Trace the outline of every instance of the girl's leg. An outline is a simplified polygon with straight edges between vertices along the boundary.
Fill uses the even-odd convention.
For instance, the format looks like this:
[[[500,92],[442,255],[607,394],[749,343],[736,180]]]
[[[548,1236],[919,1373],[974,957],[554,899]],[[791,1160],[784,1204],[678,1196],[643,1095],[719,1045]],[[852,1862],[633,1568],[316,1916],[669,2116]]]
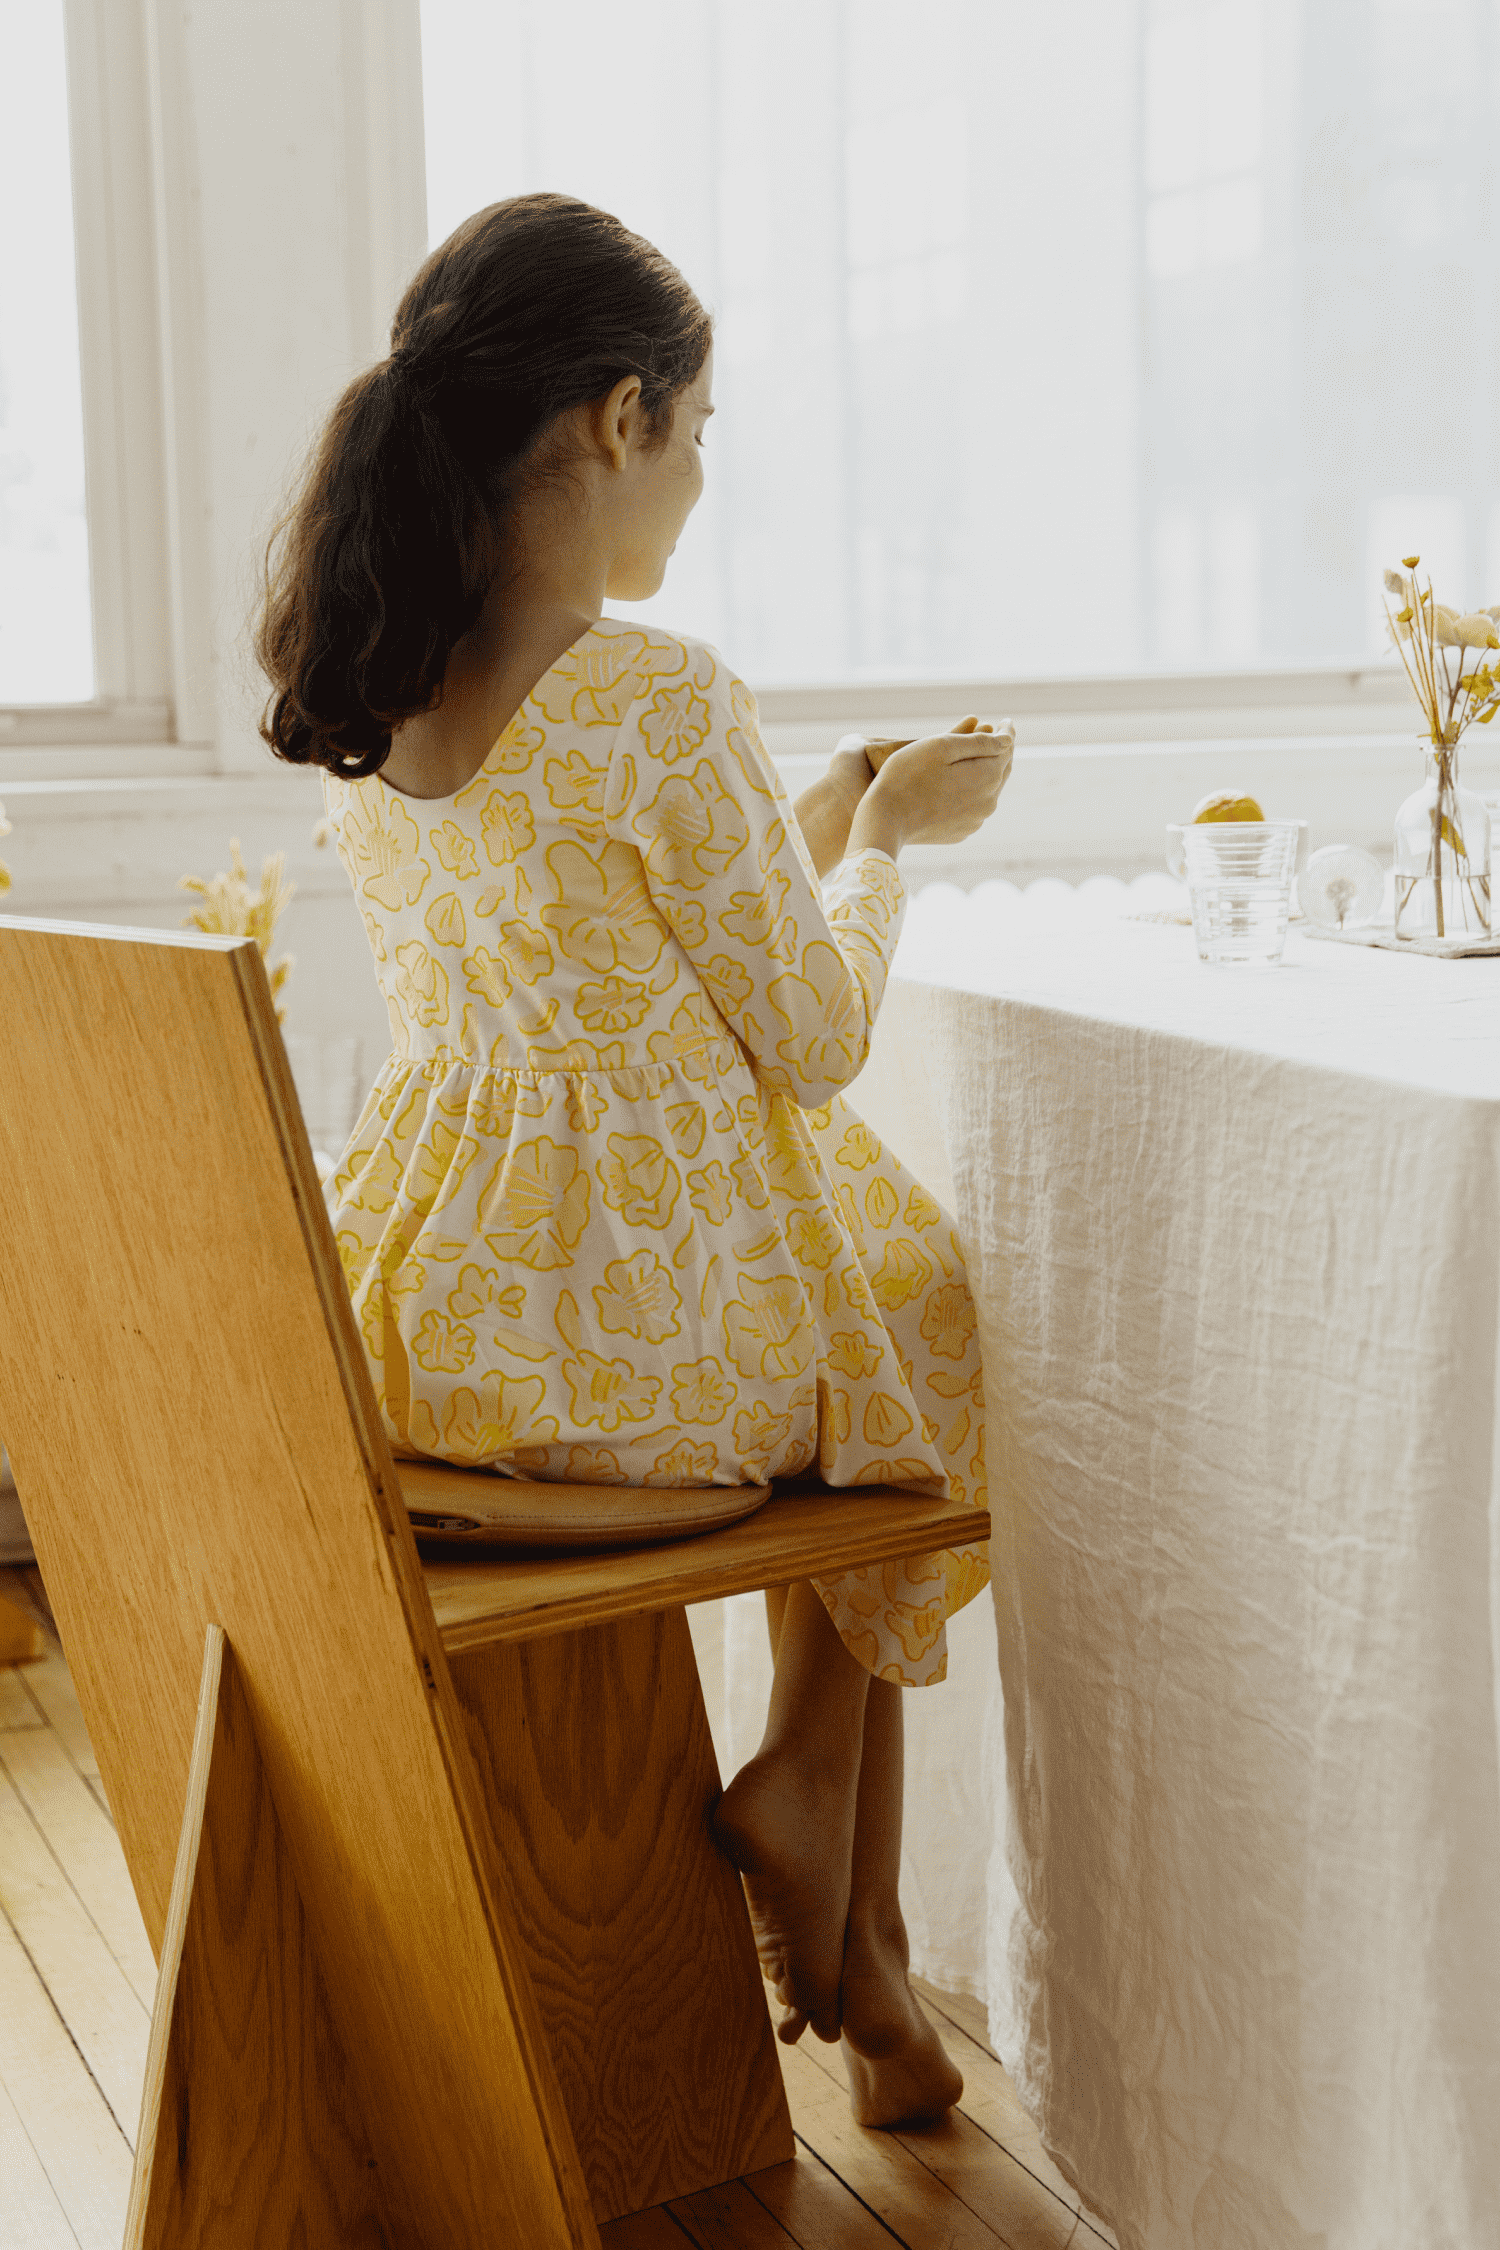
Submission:
[[[743,1875],[762,1969],[789,2013],[777,2030],[783,2041],[794,2043],[808,2023],[825,2042],[837,2039],[866,1701],[871,1676],[849,1653],[810,1582],[793,1584],[780,1605],[768,1596],[776,1668],[761,1748],[726,1789],[712,1821],[719,1847]]]
[[[909,1943],[898,1899],[903,1803],[903,1722],[900,1686],[871,1679],[866,1702],[841,1996],[841,2026],[855,2119],[862,2125],[877,2127],[940,2117],[960,2098],[964,2083],[913,1996],[908,1979]]]

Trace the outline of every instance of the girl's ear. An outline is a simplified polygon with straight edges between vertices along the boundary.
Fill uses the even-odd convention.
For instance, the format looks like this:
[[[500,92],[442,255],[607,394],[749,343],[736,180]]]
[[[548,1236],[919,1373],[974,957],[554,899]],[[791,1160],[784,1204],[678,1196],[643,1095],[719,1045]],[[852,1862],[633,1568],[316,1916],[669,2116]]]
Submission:
[[[630,450],[639,444],[642,436],[641,381],[639,375],[631,374],[621,379],[595,408],[593,433],[610,466],[621,472],[627,467]]]

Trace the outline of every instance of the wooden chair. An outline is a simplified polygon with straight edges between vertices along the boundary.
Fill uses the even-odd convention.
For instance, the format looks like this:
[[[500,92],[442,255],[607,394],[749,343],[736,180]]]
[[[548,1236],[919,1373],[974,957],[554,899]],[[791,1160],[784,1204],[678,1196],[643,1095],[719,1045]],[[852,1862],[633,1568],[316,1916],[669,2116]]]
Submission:
[[[258,955],[249,941],[0,920],[0,1424],[160,1971],[127,2241],[134,2244],[390,2244],[430,2250],[596,2244],[598,2223],[785,2159],[793,2142],[742,1892],[705,1825],[720,1787],[682,1604],[987,1535],[988,1519],[920,1493],[811,1491],[773,1499],[752,1518],[681,1544],[606,1556],[419,1559],[405,1503],[462,1514],[472,1475],[391,1461]]]

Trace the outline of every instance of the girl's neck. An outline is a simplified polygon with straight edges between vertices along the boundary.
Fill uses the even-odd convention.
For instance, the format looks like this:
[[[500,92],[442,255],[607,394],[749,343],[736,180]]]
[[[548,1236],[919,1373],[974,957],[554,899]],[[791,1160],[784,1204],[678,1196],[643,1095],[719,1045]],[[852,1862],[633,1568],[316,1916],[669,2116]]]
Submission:
[[[439,705],[408,720],[397,731],[381,774],[399,792],[419,799],[454,796],[472,779],[535,685],[601,616],[607,567],[558,543],[547,570],[531,571],[522,564],[500,570],[474,626],[451,651]]]

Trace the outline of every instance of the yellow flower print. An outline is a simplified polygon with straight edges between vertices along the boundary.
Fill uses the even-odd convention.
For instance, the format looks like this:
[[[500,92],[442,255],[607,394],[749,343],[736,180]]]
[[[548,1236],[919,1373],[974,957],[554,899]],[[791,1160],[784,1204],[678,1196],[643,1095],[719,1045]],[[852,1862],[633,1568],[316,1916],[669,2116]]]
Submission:
[[[903,1238],[887,1243],[881,1262],[871,1280],[871,1287],[876,1303],[888,1311],[897,1310],[926,1290],[932,1279],[932,1267],[914,1244]]]
[[[345,1192],[342,1201],[344,1209],[380,1215],[391,1209],[404,1174],[404,1165],[399,1149],[384,1140],[375,1150],[368,1165],[352,1181],[354,1192]]]
[[[432,1121],[429,1135],[417,1145],[407,1169],[406,1188],[414,1208],[426,1218],[451,1204],[478,1152],[477,1138],[456,1131],[439,1120]]]
[[[383,965],[388,959],[383,930],[377,917],[361,904],[360,912],[372,950],[375,961]]]
[[[388,1292],[383,1282],[376,1277],[361,1302],[356,1300],[360,1314],[361,1328],[367,1352],[378,1363],[384,1356],[387,1325],[395,1331],[395,1322]]]
[[[568,1078],[567,1085],[568,1119],[570,1128],[575,1132],[592,1134],[596,1129],[599,1119],[609,1109],[609,1091],[598,1077],[579,1076]]]
[[[541,1272],[572,1264],[571,1253],[587,1225],[591,1186],[574,1149],[543,1136],[518,1146],[497,1170],[497,1174],[480,1198],[477,1216],[488,1247],[498,1259],[516,1261]]]
[[[578,844],[564,841],[548,848],[547,862],[559,892],[559,903],[542,908],[540,917],[554,935],[562,954],[601,975],[622,968],[640,973],[654,967],[666,938],[663,925],[653,906],[640,856],[630,846],[613,840],[591,854]]]
[[[776,1053],[802,1083],[841,1084],[853,1076],[865,1046],[868,1028],[861,991],[834,945],[814,939],[803,949],[802,975],[777,977],[769,986],[769,1002],[787,1025],[789,1036],[778,1043]]]
[[[470,879],[478,873],[478,857],[473,841],[465,831],[450,819],[429,833],[431,845],[443,867],[460,880]]]
[[[747,1467],[760,1467],[786,1443],[794,1426],[795,1410],[777,1415],[762,1401],[756,1401],[751,1408],[736,1414],[734,1425],[734,1441],[736,1452]]]
[[[710,1356],[690,1363],[673,1365],[671,1399],[673,1414],[678,1424],[719,1425],[737,1395],[736,1389],[727,1379],[719,1360]]]
[[[610,976],[597,983],[583,983],[578,989],[575,1006],[577,1015],[587,1028],[595,1031],[616,1032],[632,1028],[641,1022],[651,1008],[651,995],[644,987],[630,983],[617,976]]]
[[[533,700],[553,725],[572,719],[585,726],[597,724],[618,725],[652,676],[684,670],[686,653],[681,643],[637,631],[588,637],[569,651],[533,691]]]
[[[935,1224],[942,1217],[941,1208],[934,1197],[919,1183],[914,1182],[908,1196],[904,1214],[905,1225],[918,1230],[923,1230]]]
[[[394,989],[409,1020],[421,1026],[432,1026],[446,1019],[449,1000],[449,981],[446,971],[420,940],[413,940],[396,948],[398,968]]]
[[[686,951],[695,955],[707,941],[707,923],[705,909],[701,902],[668,893],[657,902],[658,910]]]
[[[554,966],[552,951],[546,935],[522,921],[513,919],[500,924],[499,941],[516,982],[529,986],[552,974]]]
[[[929,1653],[945,1622],[946,1610],[944,1603],[939,1599],[919,1609],[908,1603],[896,1604],[885,1612],[885,1622],[888,1628],[900,1641],[908,1662],[918,1663]]]
[[[727,747],[734,758],[746,783],[756,794],[774,801],[777,794],[777,776],[752,721],[749,732],[742,726],[731,727],[726,734]]]
[[[854,1170],[861,1170],[878,1161],[882,1152],[879,1140],[864,1123],[857,1121],[847,1129],[835,1155],[835,1162]]]
[[[620,1214],[627,1226],[643,1226],[660,1231],[669,1223],[680,1192],[680,1175],[658,1141],[651,1136],[611,1134],[606,1142],[606,1158],[594,1167],[603,1187],[605,1207]]]
[[[726,1034],[724,1024],[703,994],[690,990],[675,1010],[668,1029],[651,1033],[646,1044],[653,1060],[675,1063],[690,1082],[712,1085],[718,1076],[720,1058]]]
[[[425,925],[435,942],[441,945],[460,947],[466,943],[467,932],[463,907],[456,892],[448,892],[437,898],[429,905],[424,919]]]
[[[691,681],[684,680],[658,689],[649,706],[641,715],[638,730],[653,756],[668,764],[675,764],[699,749],[710,731],[710,710],[708,704],[695,693]]]
[[[429,866],[420,855],[420,831],[393,793],[385,791],[356,803],[346,820],[344,830],[354,880],[362,896],[393,912],[416,903],[429,878]]]
[[[756,947],[765,947],[770,940],[773,929],[782,919],[790,887],[788,877],[779,869],[772,868],[767,874],[764,887],[757,890],[736,891],[731,897],[730,910],[717,916],[720,928],[729,936]]]
[[[926,1302],[919,1332],[929,1344],[934,1356],[959,1360],[965,1357],[969,1342],[977,1331],[977,1318],[970,1290],[960,1282],[935,1288]]]
[[[499,867],[510,864],[535,841],[534,821],[528,797],[524,791],[508,792],[494,791],[486,801],[481,812],[481,825],[487,854],[492,865]]]
[[[862,1379],[875,1373],[881,1362],[882,1355],[878,1346],[861,1330],[833,1331],[830,1337],[828,1357],[831,1367],[855,1379]]]
[[[723,1226],[730,1214],[734,1198],[733,1183],[720,1162],[715,1160],[700,1169],[687,1172],[690,1204],[715,1227]]]
[[[471,1328],[451,1321],[444,1315],[428,1308],[423,1314],[412,1342],[412,1351],[419,1364],[430,1373],[458,1373],[467,1368],[473,1357],[476,1339]]]
[[[848,1444],[852,1426],[849,1396],[845,1390],[819,1382],[817,1389],[819,1408],[820,1437],[825,1448],[836,1448]]]
[[[337,1233],[336,1244],[347,1286],[352,1297],[356,1291],[373,1253],[367,1249],[359,1234],[352,1229],[344,1228]]]
[[[502,1284],[498,1271],[467,1263],[460,1270],[457,1286],[447,1297],[448,1314],[455,1320],[472,1321],[491,1306],[511,1319],[520,1319],[525,1307],[525,1288],[519,1283]]]
[[[444,1451],[451,1458],[478,1465],[512,1453],[522,1444],[559,1436],[557,1418],[539,1413],[547,1394],[544,1377],[509,1377],[494,1371],[483,1379],[478,1393],[466,1386],[454,1390],[446,1405],[443,1429]]]
[[[872,1226],[882,1231],[887,1231],[899,1208],[899,1197],[886,1179],[877,1175],[868,1186],[865,1197],[866,1214]]]
[[[834,1198],[858,1255],[863,1256],[866,1250],[866,1237],[863,1218],[853,1187],[848,1182],[835,1182],[833,1188]]]
[[[643,842],[644,855],[654,877],[663,884],[697,889],[710,880],[721,880],[749,842],[749,827],[743,810],[725,786],[713,762],[702,759],[689,775],[675,775],[665,779],[653,800],[631,823]]]
[[[501,1007],[510,996],[512,979],[509,963],[502,957],[492,956],[486,947],[480,947],[465,957],[462,963],[467,991],[483,999],[493,1007]]]
[[[667,1106],[665,1114],[675,1148],[680,1155],[688,1157],[696,1156],[702,1148],[707,1124],[705,1113],[698,1102],[691,1099]]]
[[[563,1360],[562,1373],[570,1392],[574,1422],[582,1428],[596,1427],[611,1435],[624,1423],[637,1423],[651,1419],[662,1383],[659,1378],[639,1375],[631,1362],[624,1359],[606,1359],[585,1348],[573,1359]]]
[[[727,1304],[722,1317],[726,1351],[744,1378],[787,1378],[802,1372],[813,1358],[814,1342],[801,1285],[787,1274],[763,1282],[742,1274],[738,1286],[739,1302]]]
[[[799,1265],[824,1271],[842,1247],[840,1231],[823,1206],[814,1205],[791,1212],[786,1225],[786,1239]]]
[[[888,1393],[878,1390],[866,1402],[863,1418],[863,1434],[868,1443],[888,1448],[896,1444],[914,1428],[914,1419],[910,1412]]]
[[[730,956],[718,953],[698,971],[716,1005],[723,1014],[732,1015],[742,1008],[754,990],[754,981],[742,964]]]
[[[763,1182],[750,1155],[746,1153],[731,1162],[730,1171],[744,1201],[750,1210],[761,1210],[767,1208],[770,1200]]]
[[[602,1446],[572,1445],[568,1450],[565,1465],[566,1478],[571,1481],[591,1484],[624,1483],[631,1481],[615,1454]]]
[[[625,1335],[655,1344],[680,1332],[681,1297],[668,1271],[653,1251],[646,1249],[627,1260],[609,1262],[605,1268],[604,1285],[593,1290],[599,1324],[604,1333]]]
[[[764,1137],[764,1149],[769,1181],[773,1192],[790,1200],[809,1201],[819,1198],[819,1184],[815,1160],[801,1136],[791,1107],[782,1099],[772,1103]]]
[[[679,1485],[705,1485],[713,1482],[717,1461],[716,1448],[711,1444],[695,1448],[685,1439],[668,1452],[658,1457],[653,1466],[650,1480]]]
[[[518,713],[504,731],[486,763],[490,771],[513,774],[525,771],[530,767],[537,752],[545,746],[546,734],[542,728],[524,723]]]
[[[608,774],[608,766],[591,764],[584,751],[575,746],[569,749],[565,760],[549,759],[543,769],[544,784],[554,808],[562,814],[586,813],[597,817],[602,815],[604,789]]]

